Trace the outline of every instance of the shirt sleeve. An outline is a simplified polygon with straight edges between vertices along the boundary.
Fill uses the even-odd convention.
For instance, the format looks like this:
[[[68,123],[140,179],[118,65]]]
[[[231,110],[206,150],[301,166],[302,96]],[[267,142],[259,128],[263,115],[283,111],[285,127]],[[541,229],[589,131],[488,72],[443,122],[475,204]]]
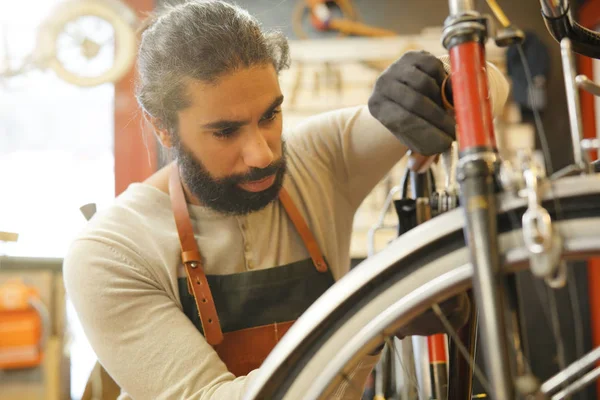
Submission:
[[[85,333],[101,364],[121,388],[134,399],[240,399],[255,371],[246,376],[237,378],[229,372],[217,354],[184,314],[177,304],[147,271],[141,258],[136,255],[94,240],[80,239],[72,245],[64,263],[64,279],[68,295],[77,313]]]
[[[398,140],[378,121],[370,113],[366,106],[359,106],[325,113],[309,118],[297,126],[290,135],[290,151],[296,152],[299,158],[311,158],[311,162],[319,165],[316,171],[324,170],[329,177],[319,173],[315,174],[315,179],[332,179],[355,210],[371,190],[406,152],[407,148]]]
[[[366,105],[324,113],[310,118],[297,126],[290,134],[290,141],[301,157],[310,157],[331,174],[333,179],[344,193],[350,204],[356,209],[375,186],[404,155],[407,149],[393,134],[371,115]],[[508,82],[501,72],[488,62],[488,75],[493,112],[495,116],[501,114],[507,99],[509,91]],[[450,71],[449,56],[440,57],[446,71]]]

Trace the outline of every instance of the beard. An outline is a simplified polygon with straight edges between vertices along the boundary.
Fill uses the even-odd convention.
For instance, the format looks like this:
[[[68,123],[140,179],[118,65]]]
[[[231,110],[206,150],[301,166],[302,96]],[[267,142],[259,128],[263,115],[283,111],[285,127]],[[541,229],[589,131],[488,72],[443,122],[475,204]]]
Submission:
[[[278,198],[286,170],[286,155],[285,142],[282,142],[282,156],[265,168],[251,168],[247,173],[232,175],[222,178],[213,178],[204,166],[181,141],[175,140],[173,148],[175,157],[180,170],[181,179],[191,193],[199,200],[202,205],[222,213],[232,215],[245,215],[262,209]],[[261,180],[275,174],[275,180],[272,186],[265,190],[258,192],[248,192],[237,185],[242,183]]]

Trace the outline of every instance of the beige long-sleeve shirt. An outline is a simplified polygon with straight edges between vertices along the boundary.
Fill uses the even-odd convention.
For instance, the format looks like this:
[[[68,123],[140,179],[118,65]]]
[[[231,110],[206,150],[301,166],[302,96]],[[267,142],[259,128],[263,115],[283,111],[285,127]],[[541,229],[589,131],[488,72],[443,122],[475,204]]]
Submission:
[[[64,277],[68,294],[76,310],[89,341],[102,365],[124,391],[122,398],[147,399],[239,399],[256,371],[238,378],[229,372],[216,353],[182,311],[176,279],[182,274],[179,243],[168,194],[148,184],[134,183],[116,199],[113,205],[97,214],[73,243],[64,261]],[[336,281],[348,271],[350,264],[349,250],[354,213],[364,198],[393,165],[404,155],[406,148],[363,107],[355,107],[312,117],[286,134],[288,157],[288,172],[284,185],[312,231],[327,260]],[[190,206],[190,215],[207,274],[229,274],[273,267],[308,258],[308,252],[278,201],[262,210],[245,216],[226,216],[203,207]],[[493,100],[496,110],[501,108],[507,96],[507,83],[498,71],[490,73]],[[363,384],[377,358],[366,358],[353,379],[359,386]],[[356,398],[355,393],[344,393],[342,389],[339,398]]]

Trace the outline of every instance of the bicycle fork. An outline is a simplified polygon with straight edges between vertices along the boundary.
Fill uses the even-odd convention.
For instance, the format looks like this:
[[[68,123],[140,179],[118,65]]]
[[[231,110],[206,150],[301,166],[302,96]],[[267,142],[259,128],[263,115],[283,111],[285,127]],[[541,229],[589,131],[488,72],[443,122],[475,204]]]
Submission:
[[[464,230],[474,271],[473,289],[480,316],[479,321],[483,345],[486,350],[484,359],[487,374],[491,384],[491,398],[495,400],[511,400],[515,398],[509,363],[507,339],[503,309],[504,297],[501,276],[496,218],[495,187],[495,174],[497,158],[486,69],[484,44],[487,38],[486,20],[476,11],[472,0],[449,0],[450,15],[444,24],[443,43],[445,48],[449,50],[452,70],[452,80],[453,98],[457,123],[457,138],[460,155],[458,167],[458,179],[461,190],[461,203],[465,211],[466,224]]]

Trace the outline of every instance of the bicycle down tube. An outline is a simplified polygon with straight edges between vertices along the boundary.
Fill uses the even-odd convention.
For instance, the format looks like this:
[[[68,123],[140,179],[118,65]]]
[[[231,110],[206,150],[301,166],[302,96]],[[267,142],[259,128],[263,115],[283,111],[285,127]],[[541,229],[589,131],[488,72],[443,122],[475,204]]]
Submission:
[[[504,297],[502,286],[498,248],[494,176],[497,157],[489,92],[486,69],[484,44],[487,38],[487,26],[483,17],[475,11],[474,0],[449,0],[450,15],[444,23],[443,43],[450,55],[453,98],[457,125],[457,139],[459,150],[458,178],[461,189],[461,203],[465,209],[466,224],[464,230],[474,270],[473,279],[473,288],[476,302],[480,315],[479,321],[483,346],[485,350],[484,359],[487,374],[491,384],[490,397],[495,400],[514,400],[514,390],[510,370],[503,310]]]

